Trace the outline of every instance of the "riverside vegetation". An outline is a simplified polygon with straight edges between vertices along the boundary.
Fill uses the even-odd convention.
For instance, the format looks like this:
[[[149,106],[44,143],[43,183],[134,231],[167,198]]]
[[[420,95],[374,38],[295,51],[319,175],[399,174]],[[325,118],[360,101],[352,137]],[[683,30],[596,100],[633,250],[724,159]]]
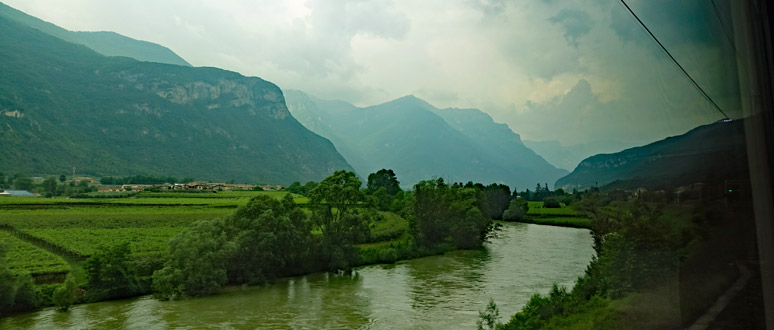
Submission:
[[[586,192],[574,205],[577,213],[587,215],[594,242],[595,256],[571,289],[554,285],[547,295],[535,294],[524,307],[503,324],[496,322],[501,312],[493,301],[480,313],[479,329],[574,329],[609,328],[652,329],[685,328],[711,306],[714,301],[739,276],[735,267],[728,266],[752,257],[749,251],[754,251],[754,230],[750,205],[744,202],[712,199],[683,203],[646,202],[637,198],[626,201],[614,201],[615,191],[603,192]]]
[[[511,196],[507,185],[447,184],[441,179],[418,182],[411,191],[402,191],[392,170],[382,170],[370,175],[365,188],[353,172],[341,170],[318,183],[309,184],[304,196],[287,192],[237,191],[212,193],[136,192],[112,198],[31,198],[8,198],[0,200],[0,226],[4,237],[0,270],[5,278],[0,309],[4,313],[23,311],[42,306],[55,305],[66,311],[72,304],[122,298],[152,293],[160,299],[173,299],[217,293],[223,286],[235,284],[263,284],[278,278],[321,271],[348,272],[358,265],[385,263],[459,249],[479,248],[495,231],[490,211],[506,209]]]

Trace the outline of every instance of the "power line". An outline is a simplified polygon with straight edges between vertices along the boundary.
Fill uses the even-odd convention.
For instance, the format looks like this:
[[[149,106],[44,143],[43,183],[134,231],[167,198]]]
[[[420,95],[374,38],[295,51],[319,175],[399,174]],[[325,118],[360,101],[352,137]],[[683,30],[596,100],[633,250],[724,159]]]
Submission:
[[[671,54],[666,48],[643,22],[633,11],[624,0],[620,1],[639,23],[657,43],[661,48],[667,55],[680,69],[688,78],[706,99],[723,115],[724,119],[730,119],[725,113],[715,102],[694,79],[690,75],[683,67]]]
[[[730,45],[736,54],[736,50],[735,45],[721,17],[716,4],[715,0],[711,0],[711,3],[714,11],[723,31],[726,36],[728,40]]]

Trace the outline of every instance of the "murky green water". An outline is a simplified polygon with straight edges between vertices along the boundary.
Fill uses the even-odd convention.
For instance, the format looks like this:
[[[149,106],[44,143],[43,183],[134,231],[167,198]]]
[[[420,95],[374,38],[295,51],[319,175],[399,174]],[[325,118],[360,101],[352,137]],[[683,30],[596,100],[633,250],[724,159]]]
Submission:
[[[234,288],[215,296],[180,301],[160,302],[148,297],[75,306],[70,312],[60,313],[52,309],[0,319],[0,329],[30,328],[41,329],[155,329],[177,328],[190,329],[220,328],[249,329],[475,329],[478,314],[492,297],[500,308],[503,321],[514,313],[536,292],[546,293],[554,282],[569,287],[583,271],[593,255],[591,238],[587,230],[522,224],[504,224],[500,237],[479,251],[458,251],[445,255],[401,262],[395,265],[378,265],[361,268],[354,276],[337,276],[318,274],[294,278],[261,287]]]

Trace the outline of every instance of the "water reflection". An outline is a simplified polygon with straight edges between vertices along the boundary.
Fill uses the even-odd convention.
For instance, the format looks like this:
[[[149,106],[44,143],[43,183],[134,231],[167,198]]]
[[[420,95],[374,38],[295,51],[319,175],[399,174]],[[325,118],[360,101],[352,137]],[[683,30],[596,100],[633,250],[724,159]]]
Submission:
[[[378,265],[361,268],[351,276],[336,276],[328,274],[317,274],[281,280],[262,287],[232,287],[219,295],[179,301],[159,302],[149,297],[76,306],[68,313],[59,313],[52,309],[0,319],[0,329],[79,329],[86,328],[109,329],[223,328],[244,329],[417,329],[474,328],[478,313],[492,297],[502,311],[503,320],[515,312],[536,292],[547,293],[553,282],[569,286],[582,273],[592,256],[591,239],[586,230],[519,224],[505,224],[499,238],[485,245],[484,249],[472,251],[457,251],[444,255],[400,262],[395,265]]]

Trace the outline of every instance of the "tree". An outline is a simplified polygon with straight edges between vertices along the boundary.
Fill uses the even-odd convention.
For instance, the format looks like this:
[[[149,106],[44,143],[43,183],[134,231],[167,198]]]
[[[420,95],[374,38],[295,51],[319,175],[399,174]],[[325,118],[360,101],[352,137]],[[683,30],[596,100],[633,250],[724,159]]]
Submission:
[[[502,220],[511,221],[515,221],[523,219],[527,214],[529,208],[528,206],[528,202],[524,200],[515,199],[510,202],[508,209],[504,211],[502,216]]]
[[[203,295],[212,293],[227,283],[245,283],[254,284],[282,276],[298,275],[304,272],[312,244],[311,227],[304,212],[294,201],[290,194],[286,194],[284,198],[280,201],[265,195],[258,195],[225,219],[198,222],[174,237],[170,242],[169,258],[162,269],[153,274],[153,287],[159,299],[173,299],[178,297]]]
[[[507,185],[493,183],[483,189],[484,194],[485,194],[488,206],[488,216],[493,219],[501,219],[502,216],[509,204],[511,194],[510,189]]]
[[[92,300],[101,300],[107,298],[121,298],[130,296],[139,291],[139,286],[135,270],[131,262],[131,250],[128,242],[124,242],[105,249],[101,249],[85,261],[84,268],[87,273],[87,286]]]
[[[55,289],[52,296],[52,302],[56,305],[58,310],[63,311],[67,311],[77,300],[77,290],[78,288],[74,276],[70,273],[68,273],[65,280],[64,284]]]
[[[17,190],[25,190],[29,191],[33,190],[34,186],[32,179],[28,177],[22,176],[18,176],[14,181],[14,188]]]
[[[302,195],[304,194],[303,189],[299,181],[296,181],[294,182],[285,189],[290,193]]]
[[[401,189],[399,183],[393,170],[391,169],[382,169],[374,173],[369,174],[367,182],[367,187],[368,191],[372,193],[377,191],[380,188],[384,188],[387,195],[394,197]]]
[[[305,196],[318,185],[317,183],[312,181],[308,181],[303,187],[303,195],[305,195]]]
[[[469,248],[479,246],[485,241],[493,229],[493,225],[491,219],[485,215],[486,206],[486,199],[482,191],[471,183],[471,188],[460,187],[459,185],[450,186],[444,183],[443,179],[421,181],[414,186],[412,214],[409,218],[411,232],[417,245],[427,247],[433,247],[449,239],[459,248]]]
[[[60,183],[64,183],[66,180],[66,176],[63,174],[59,176],[59,181]]]
[[[50,197],[58,195],[57,194],[57,185],[56,180],[52,177],[48,178],[42,182],[41,187],[46,197]]]
[[[560,208],[561,206],[558,199],[554,197],[545,197],[543,200],[543,207],[546,208]]]
[[[184,230],[170,240],[169,258],[164,267],[153,274],[152,286],[158,299],[174,299],[184,296],[194,296],[211,294],[228,282],[226,267],[227,261],[236,249],[236,245],[228,240],[225,231],[225,224],[221,219],[212,221],[199,221]]]
[[[236,245],[236,250],[230,257],[227,264],[229,281],[235,283],[249,283],[254,284],[278,277],[298,274],[304,266],[304,262],[308,255],[311,242],[311,228],[306,215],[289,194],[280,201],[265,195],[260,195],[253,198],[245,206],[241,207],[230,217],[226,219],[226,228],[229,239]]]
[[[327,252],[328,270],[343,270],[348,271],[356,263],[359,256],[353,244],[366,239],[370,232],[368,224],[371,217],[368,213],[360,211],[366,199],[365,194],[360,190],[361,182],[352,171],[338,170],[318,184],[309,194],[313,223],[321,229],[323,238],[323,248]]]

